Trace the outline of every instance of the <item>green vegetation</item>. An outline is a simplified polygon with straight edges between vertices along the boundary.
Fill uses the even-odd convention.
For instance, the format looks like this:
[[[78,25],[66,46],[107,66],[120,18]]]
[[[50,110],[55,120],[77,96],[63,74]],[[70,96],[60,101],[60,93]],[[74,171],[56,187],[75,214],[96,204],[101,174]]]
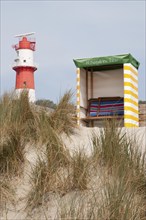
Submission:
[[[93,133],[92,140],[93,151],[91,156],[88,160],[88,170],[91,169],[87,174],[88,179],[93,179],[90,184],[86,184],[87,188],[85,192],[80,194],[78,193],[71,197],[70,201],[63,201],[60,205],[60,211],[57,218],[64,219],[85,219],[96,220],[94,219],[106,220],[142,220],[146,219],[146,212],[145,214],[146,203],[146,154],[141,154],[139,146],[136,140],[127,138],[125,133],[122,133],[121,128],[117,128],[115,121],[107,122],[104,129],[101,129],[99,134]],[[82,176],[84,172],[81,172],[77,179]],[[83,167],[86,166],[86,160]],[[84,160],[80,160],[79,164]],[[80,165],[78,165],[77,170]]]
[[[139,104],[146,104],[146,101],[144,100],[139,100]]]
[[[106,121],[105,126],[98,134],[94,132],[90,141],[91,155],[87,155],[84,150],[76,150],[71,154],[64,142],[64,138],[69,137],[75,133],[76,124],[74,119],[75,109],[72,103],[72,92],[67,91],[56,106],[55,111],[48,113],[44,108],[36,112],[35,105],[28,103],[28,94],[24,91],[19,99],[15,100],[12,94],[5,94],[0,101],[0,132],[1,136],[0,141],[0,199],[1,210],[8,203],[15,203],[15,192],[11,183],[14,177],[20,178],[24,168],[25,156],[25,148],[27,144],[36,146],[36,151],[40,152],[37,156],[36,162],[32,166],[31,172],[29,174],[29,180],[30,186],[25,199],[26,205],[26,209],[29,214],[40,207],[45,207],[50,199],[50,194],[59,195],[59,200],[56,207],[57,211],[55,218],[60,219],[86,219],[93,220],[97,219],[104,220],[142,220],[146,219],[146,215],[145,211],[146,205],[146,153],[141,154],[140,146],[136,139],[132,138],[128,138],[121,128],[118,128],[116,121]],[[49,218],[46,212],[46,219]]]
[[[4,207],[7,202],[14,203],[14,197],[15,193],[11,182],[13,178],[22,174],[22,172],[24,161],[24,148],[26,144],[30,139],[31,135],[30,134],[31,130],[29,128],[29,121],[34,120],[33,115],[28,101],[27,94],[25,92],[21,94],[20,99],[14,99],[14,94],[4,94],[0,101],[0,206]]]
[[[34,103],[37,105],[50,108],[55,109],[56,107],[56,105],[53,101],[45,99],[39,99]]]
[[[42,186],[42,177],[45,172],[45,168],[49,168],[51,169],[60,166],[60,164],[67,163],[68,159],[65,155],[65,150],[63,151],[61,139],[58,134],[65,133],[69,134],[76,125],[75,122],[72,122],[72,115],[74,112],[74,106],[70,103],[72,95],[71,91],[67,92],[61,99],[53,113],[46,113],[45,109],[40,111],[35,110],[35,106],[29,103],[28,99],[28,95],[26,91],[23,91],[19,99],[15,99],[14,94],[6,94],[1,98],[0,103],[0,165],[0,178],[5,177],[5,185],[12,179],[17,176],[21,176],[24,164],[24,150],[27,143],[31,144],[35,143],[41,146],[42,148],[42,144],[46,144],[46,163],[39,160],[36,165],[36,167],[33,171],[35,174],[35,170],[39,170],[41,166],[44,168],[41,172],[42,176],[39,176]],[[4,187],[2,181],[0,192],[2,194]],[[49,170],[47,169],[46,181],[48,182]],[[40,184],[35,184],[37,190]],[[3,204],[3,196],[1,196],[1,201]],[[37,180],[37,176],[31,179]],[[37,205],[36,197],[34,197],[35,202]],[[56,119],[56,123],[52,122]],[[8,195],[7,199],[10,197]]]
[[[80,150],[80,151],[75,152],[72,159],[72,189],[82,190],[86,190],[87,188],[87,186],[89,181],[88,177],[89,179],[89,160],[85,153]]]
[[[121,219],[125,220],[132,219],[144,219],[144,215],[146,217],[143,211],[145,209],[146,201],[146,164],[146,154],[141,154],[139,146],[136,140],[131,140],[127,138],[125,132],[123,135],[120,127],[118,130],[114,121],[111,122],[106,124],[106,127],[101,131],[99,136],[93,133],[93,159],[97,158],[99,163],[108,170],[108,174],[106,173],[103,184],[103,194],[105,198],[103,205],[99,210],[101,209],[101,219],[104,219],[103,212],[106,206],[106,214],[104,213],[105,216],[107,216],[107,219]]]
[[[0,212],[2,212],[5,208],[8,201],[9,201],[9,203],[13,205],[14,204],[15,192],[12,186],[9,182],[7,178],[6,180],[5,177],[1,175],[0,184]]]
[[[69,134],[73,133],[74,129],[76,126],[76,121],[72,119],[75,114],[75,107],[73,103],[74,102],[71,102],[73,95],[73,94],[70,89],[68,92],[67,91],[61,99],[60,97],[60,100],[56,107],[55,111],[51,114],[50,119],[51,126],[52,126],[54,130],[58,132],[58,134],[61,134],[63,132],[68,135],[71,135]]]
[[[28,101],[27,94],[24,93],[26,92],[22,93],[20,99],[16,100],[13,99],[13,94],[6,94],[1,98],[0,103],[0,136],[1,134],[0,143],[0,173],[7,174],[8,176],[13,175],[18,175],[19,171],[21,170],[21,166],[24,160],[24,153],[23,151],[26,144],[30,139],[31,133],[30,135],[29,122],[32,120],[34,120],[32,112]]]

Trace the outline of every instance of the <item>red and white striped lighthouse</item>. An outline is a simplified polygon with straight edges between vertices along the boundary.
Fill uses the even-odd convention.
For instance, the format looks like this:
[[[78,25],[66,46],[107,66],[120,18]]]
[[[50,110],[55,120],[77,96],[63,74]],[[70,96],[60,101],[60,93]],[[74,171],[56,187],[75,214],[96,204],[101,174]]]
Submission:
[[[17,53],[17,56],[15,60],[14,61],[13,70],[17,71],[16,72],[16,83],[15,87],[16,95],[19,97],[21,93],[25,88],[28,92],[29,101],[31,102],[35,102],[35,90],[34,77],[34,73],[37,69],[33,59],[33,54],[35,50],[35,46],[36,42],[27,36],[34,34],[35,33],[29,33],[27,34],[18,35],[15,37],[19,37],[19,43],[13,46],[15,49]]]

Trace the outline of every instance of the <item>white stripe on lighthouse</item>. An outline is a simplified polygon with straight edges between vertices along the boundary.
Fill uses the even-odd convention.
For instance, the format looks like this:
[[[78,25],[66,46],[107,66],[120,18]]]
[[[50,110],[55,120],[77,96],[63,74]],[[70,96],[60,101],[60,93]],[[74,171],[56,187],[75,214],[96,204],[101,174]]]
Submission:
[[[34,103],[36,101],[35,96],[35,90],[33,89],[24,89],[29,92],[28,93],[29,102],[33,102]],[[25,90],[23,89],[16,89],[15,92],[17,98],[19,98],[21,93]]]

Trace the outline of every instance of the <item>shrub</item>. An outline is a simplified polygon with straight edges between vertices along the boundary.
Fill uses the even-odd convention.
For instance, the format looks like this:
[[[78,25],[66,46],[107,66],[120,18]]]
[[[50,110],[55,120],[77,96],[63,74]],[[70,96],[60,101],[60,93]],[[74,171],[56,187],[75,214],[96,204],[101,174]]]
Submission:
[[[56,107],[56,105],[53,101],[44,99],[40,99],[36,101],[35,104],[41,106],[50,108],[55,109]]]

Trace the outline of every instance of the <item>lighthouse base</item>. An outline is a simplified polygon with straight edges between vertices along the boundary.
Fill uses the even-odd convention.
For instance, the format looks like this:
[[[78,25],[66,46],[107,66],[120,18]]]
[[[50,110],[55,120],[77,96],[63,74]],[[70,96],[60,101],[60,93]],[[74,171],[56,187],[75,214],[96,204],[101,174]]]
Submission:
[[[35,90],[33,89],[25,89],[25,91],[28,91],[28,94],[29,102],[35,102],[36,98],[35,100]],[[22,93],[23,90],[24,92],[24,89],[16,89],[15,92],[16,97],[18,97],[19,98],[21,93]]]

